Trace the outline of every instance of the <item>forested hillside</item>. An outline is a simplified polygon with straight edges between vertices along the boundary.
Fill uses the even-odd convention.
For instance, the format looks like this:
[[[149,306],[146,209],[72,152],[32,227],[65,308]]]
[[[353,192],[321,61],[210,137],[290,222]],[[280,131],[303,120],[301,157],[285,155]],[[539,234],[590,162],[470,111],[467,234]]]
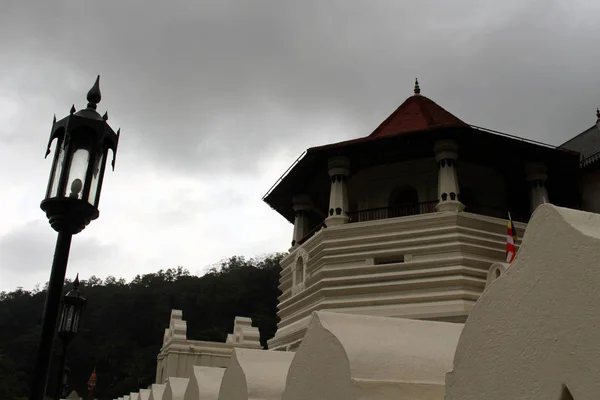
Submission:
[[[193,276],[181,267],[139,276],[129,282],[111,277],[103,281],[94,277],[80,283],[80,292],[88,301],[80,333],[69,347],[67,364],[71,369],[69,384],[82,395],[86,393],[86,381],[96,365],[98,380],[95,397],[99,399],[111,399],[154,383],[157,354],[160,348],[164,332],[168,325],[171,309],[182,309],[188,328],[188,338],[200,340],[225,341],[226,335],[233,329],[233,320],[236,315],[251,317],[254,325],[259,328],[263,345],[275,334],[277,321],[276,312],[281,252],[264,258],[247,260],[242,257],[233,257],[220,263],[203,276]],[[0,399],[5,400],[26,398],[41,326],[43,308],[46,292],[42,290],[27,291],[18,289],[10,293],[0,292]],[[55,351],[57,357],[61,347],[57,340]],[[72,286],[68,281],[65,292]],[[52,369],[51,378],[56,374]]]

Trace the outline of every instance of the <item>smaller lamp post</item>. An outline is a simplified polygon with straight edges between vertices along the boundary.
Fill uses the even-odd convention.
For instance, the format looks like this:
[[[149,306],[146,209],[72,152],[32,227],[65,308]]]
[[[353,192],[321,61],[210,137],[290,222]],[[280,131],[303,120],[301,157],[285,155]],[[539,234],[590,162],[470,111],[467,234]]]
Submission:
[[[77,275],[73,283],[73,287],[63,298],[60,309],[57,329],[57,333],[62,343],[62,351],[57,382],[57,388],[54,400],[58,400],[66,395],[62,392],[64,388],[63,385],[67,383],[63,378],[65,366],[68,345],[78,332],[82,315],[86,305],[87,300],[79,294],[79,280]]]

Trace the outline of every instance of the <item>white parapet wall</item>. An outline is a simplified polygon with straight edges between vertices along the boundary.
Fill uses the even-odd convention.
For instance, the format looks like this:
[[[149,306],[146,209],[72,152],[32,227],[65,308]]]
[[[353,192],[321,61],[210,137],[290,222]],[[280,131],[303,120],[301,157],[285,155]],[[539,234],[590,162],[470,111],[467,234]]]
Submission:
[[[269,350],[295,350],[302,341],[312,311],[328,311],[367,315],[453,322],[463,322],[485,287],[488,271],[492,263],[505,261],[506,231],[507,220],[463,212],[439,212],[403,217],[344,224],[323,229],[301,245],[294,248],[281,262],[282,268],[279,287],[282,293],[279,298],[278,313],[280,320],[275,337],[269,340]],[[519,237],[527,224],[515,223]]]
[[[199,366],[194,366],[192,372],[184,400],[218,400],[219,391],[225,370],[224,368],[207,367]]]
[[[463,400],[552,399],[560,400],[597,398],[600,391],[600,319],[598,308],[600,301],[600,215],[557,207],[547,204],[538,207],[531,218],[516,258],[500,277],[492,282],[473,308],[467,320],[454,357],[453,370],[446,376],[446,400]]]
[[[229,334],[225,343],[193,340],[187,339],[187,324],[183,317],[182,310],[172,310],[169,325],[164,334],[162,347],[157,357],[156,383],[165,383],[169,377],[189,378],[194,366],[201,366],[225,368],[228,364],[233,348],[239,347],[253,349],[261,349],[259,329],[251,326],[252,322],[250,318],[242,317],[235,317],[233,333]]]
[[[510,265],[509,263],[503,262],[498,262],[493,264],[492,264],[489,271],[488,272],[486,283],[486,289],[490,285],[497,279],[501,277],[506,271]]]
[[[252,322],[251,318],[245,317],[236,316],[234,320],[234,328],[232,334],[228,334],[227,338],[226,343],[236,346],[247,346],[251,348],[256,348],[256,344],[260,342],[260,334],[257,328],[252,326]]]
[[[151,386],[149,400],[163,400],[163,396],[166,386],[165,384],[152,384]]]
[[[151,391],[150,389],[140,389],[139,392],[139,400],[149,400],[150,395]]]
[[[189,379],[187,378],[170,377],[167,381],[166,386],[162,400],[184,400],[185,395],[189,381]]]
[[[223,400],[280,400],[285,387],[289,367],[294,357],[294,353],[277,351],[256,350],[236,348],[233,352],[230,362],[223,376],[218,399]]]
[[[452,368],[452,359],[464,324],[457,323],[411,320],[402,318],[378,317],[326,312],[314,312],[305,337],[297,352],[289,369],[283,400],[352,400],[357,399],[384,400],[443,400],[445,374]]]
[[[130,400],[139,400],[139,393],[135,392],[131,392],[129,396],[130,396]]]

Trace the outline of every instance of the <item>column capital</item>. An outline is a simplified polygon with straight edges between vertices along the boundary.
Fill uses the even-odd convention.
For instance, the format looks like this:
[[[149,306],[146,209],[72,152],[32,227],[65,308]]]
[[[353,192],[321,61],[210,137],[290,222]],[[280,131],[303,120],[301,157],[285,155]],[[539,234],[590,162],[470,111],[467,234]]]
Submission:
[[[331,157],[328,161],[328,171],[330,176],[332,177],[337,175],[348,176],[350,172],[350,161],[347,157],[341,156]]]
[[[442,160],[449,159],[455,161],[457,158],[459,148],[457,144],[454,140],[450,139],[443,139],[435,142],[434,145],[435,158],[437,162]]]

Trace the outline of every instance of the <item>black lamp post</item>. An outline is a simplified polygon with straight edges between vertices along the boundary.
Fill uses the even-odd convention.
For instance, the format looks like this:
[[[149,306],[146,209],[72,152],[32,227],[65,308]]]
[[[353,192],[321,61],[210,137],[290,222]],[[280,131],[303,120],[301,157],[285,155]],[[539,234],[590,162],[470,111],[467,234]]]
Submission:
[[[56,140],[55,153],[45,199],[41,202],[41,208],[46,214],[52,227],[58,234],[45,305],[43,324],[31,389],[30,400],[42,400],[45,393],[52,347],[72,236],[80,232],[93,220],[99,217],[98,205],[109,148],[113,153],[113,169],[120,132],[115,133],[107,123],[108,115],[100,116],[96,110],[97,106],[101,99],[98,77],[94,85],[87,94],[88,106],[77,113],[73,105],[69,115],[58,122],[54,119],[46,155],[50,154],[50,145]]]
[[[58,320],[57,333],[62,343],[62,351],[57,379],[57,386],[55,396],[55,400],[59,400],[67,395],[62,391],[66,384],[65,365],[68,345],[78,332],[82,315],[86,305],[87,300],[80,295],[78,274],[73,284],[73,287],[63,298],[60,308],[59,316]]]

